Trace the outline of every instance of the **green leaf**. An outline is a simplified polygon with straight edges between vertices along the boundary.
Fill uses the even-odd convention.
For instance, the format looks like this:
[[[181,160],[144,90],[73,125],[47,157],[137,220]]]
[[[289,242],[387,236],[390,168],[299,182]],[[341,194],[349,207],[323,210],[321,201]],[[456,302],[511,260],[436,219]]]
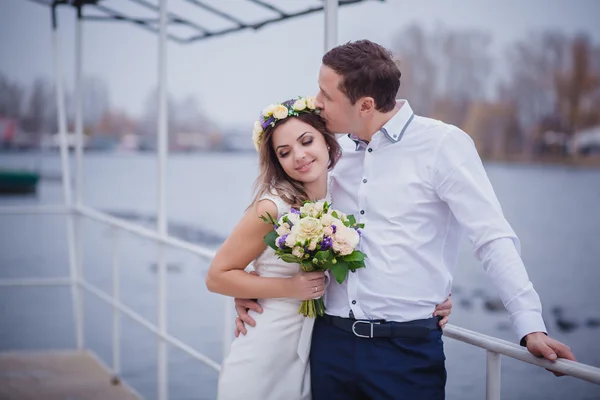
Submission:
[[[278,248],[276,244],[276,241],[279,236],[276,231],[273,230],[264,236],[264,242],[270,247],[276,250]]]
[[[352,215],[347,215],[347,217],[348,221],[344,224],[347,226],[352,226],[356,224],[356,220],[354,216]]]
[[[353,271],[360,268],[365,268],[365,266],[364,261],[353,261],[348,263],[349,267],[350,270]]]
[[[334,211],[330,214],[335,218],[338,218],[339,219],[338,215],[336,211]]]
[[[297,257],[291,254],[287,253],[280,255],[281,260],[285,261],[283,262],[294,263],[299,263],[300,261]]]
[[[319,260],[323,260],[323,261],[331,259],[332,254],[330,249],[325,251],[319,251],[315,254],[315,258],[316,258]]]
[[[342,261],[338,261],[338,263],[334,265],[331,269],[332,272],[335,278],[338,283],[343,283],[347,276],[349,268],[347,263]]]
[[[358,261],[363,261],[366,257],[367,256],[363,253],[355,250],[350,254],[342,257],[342,261],[343,260],[347,262]]]

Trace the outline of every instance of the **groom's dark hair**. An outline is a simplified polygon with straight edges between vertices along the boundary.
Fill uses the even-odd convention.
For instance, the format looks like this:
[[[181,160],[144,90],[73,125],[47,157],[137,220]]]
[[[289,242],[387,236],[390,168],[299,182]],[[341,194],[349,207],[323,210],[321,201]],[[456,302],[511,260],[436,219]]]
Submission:
[[[394,108],[397,93],[400,86],[401,73],[390,52],[382,46],[368,40],[359,40],[338,46],[327,52],[322,59],[323,64],[342,76],[339,89],[347,96],[352,104],[362,97],[368,96],[374,99],[377,110],[381,112],[389,112]]]

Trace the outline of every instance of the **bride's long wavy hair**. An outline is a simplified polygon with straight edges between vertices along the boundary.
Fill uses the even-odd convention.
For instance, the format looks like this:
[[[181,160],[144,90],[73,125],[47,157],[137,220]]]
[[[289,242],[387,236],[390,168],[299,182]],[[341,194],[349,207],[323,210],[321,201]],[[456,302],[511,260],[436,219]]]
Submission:
[[[259,146],[259,174],[255,182],[254,187],[255,196],[252,202],[255,205],[258,200],[265,194],[273,193],[292,206],[298,207],[302,205],[305,201],[310,200],[302,182],[293,179],[288,176],[281,165],[273,147],[273,135],[276,129],[291,119],[296,118],[310,125],[322,134],[328,147],[329,158],[328,171],[333,168],[341,156],[341,148],[334,134],[327,130],[325,122],[319,115],[312,113],[304,113],[297,116],[290,116],[285,119],[280,121],[273,127],[267,126],[262,134]]]

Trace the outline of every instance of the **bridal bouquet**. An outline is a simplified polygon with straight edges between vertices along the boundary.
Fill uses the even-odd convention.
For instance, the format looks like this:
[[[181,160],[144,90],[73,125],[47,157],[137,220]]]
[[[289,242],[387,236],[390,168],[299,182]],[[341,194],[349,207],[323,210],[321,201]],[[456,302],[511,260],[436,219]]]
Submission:
[[[331,208],[329,203],[325,201],[306,202],[298,209],[292,208],[290,212],[285,214],[277,221],[267,212],[267,217],[261,216],[262,220],[274,226],[274,230],[265,235],[264,240],[267,245],[274,249],[277,256],[285,262],[294,263],[299,263],[305,272],[330,270],[337,281],[341,283],[346,279],[348,272],[364,267],[365,254],[356,250],[364,224],[357,224],[354,216],[345,214]],[[312,300],[304,300],[301,305],[299,313],[309,317],[322,316],[325,310],[324,301],[320,298]]]

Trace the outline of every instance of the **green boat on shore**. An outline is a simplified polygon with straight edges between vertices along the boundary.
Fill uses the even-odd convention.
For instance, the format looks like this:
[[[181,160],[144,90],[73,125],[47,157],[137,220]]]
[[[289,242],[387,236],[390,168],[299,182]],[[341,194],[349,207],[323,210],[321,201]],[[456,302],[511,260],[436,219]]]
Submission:
[[[35,193],[37,189],[37,185],[41,176],[36,172],[23,170],[14,170],[0,169],[0,195],[23,194],[28,194]]]

